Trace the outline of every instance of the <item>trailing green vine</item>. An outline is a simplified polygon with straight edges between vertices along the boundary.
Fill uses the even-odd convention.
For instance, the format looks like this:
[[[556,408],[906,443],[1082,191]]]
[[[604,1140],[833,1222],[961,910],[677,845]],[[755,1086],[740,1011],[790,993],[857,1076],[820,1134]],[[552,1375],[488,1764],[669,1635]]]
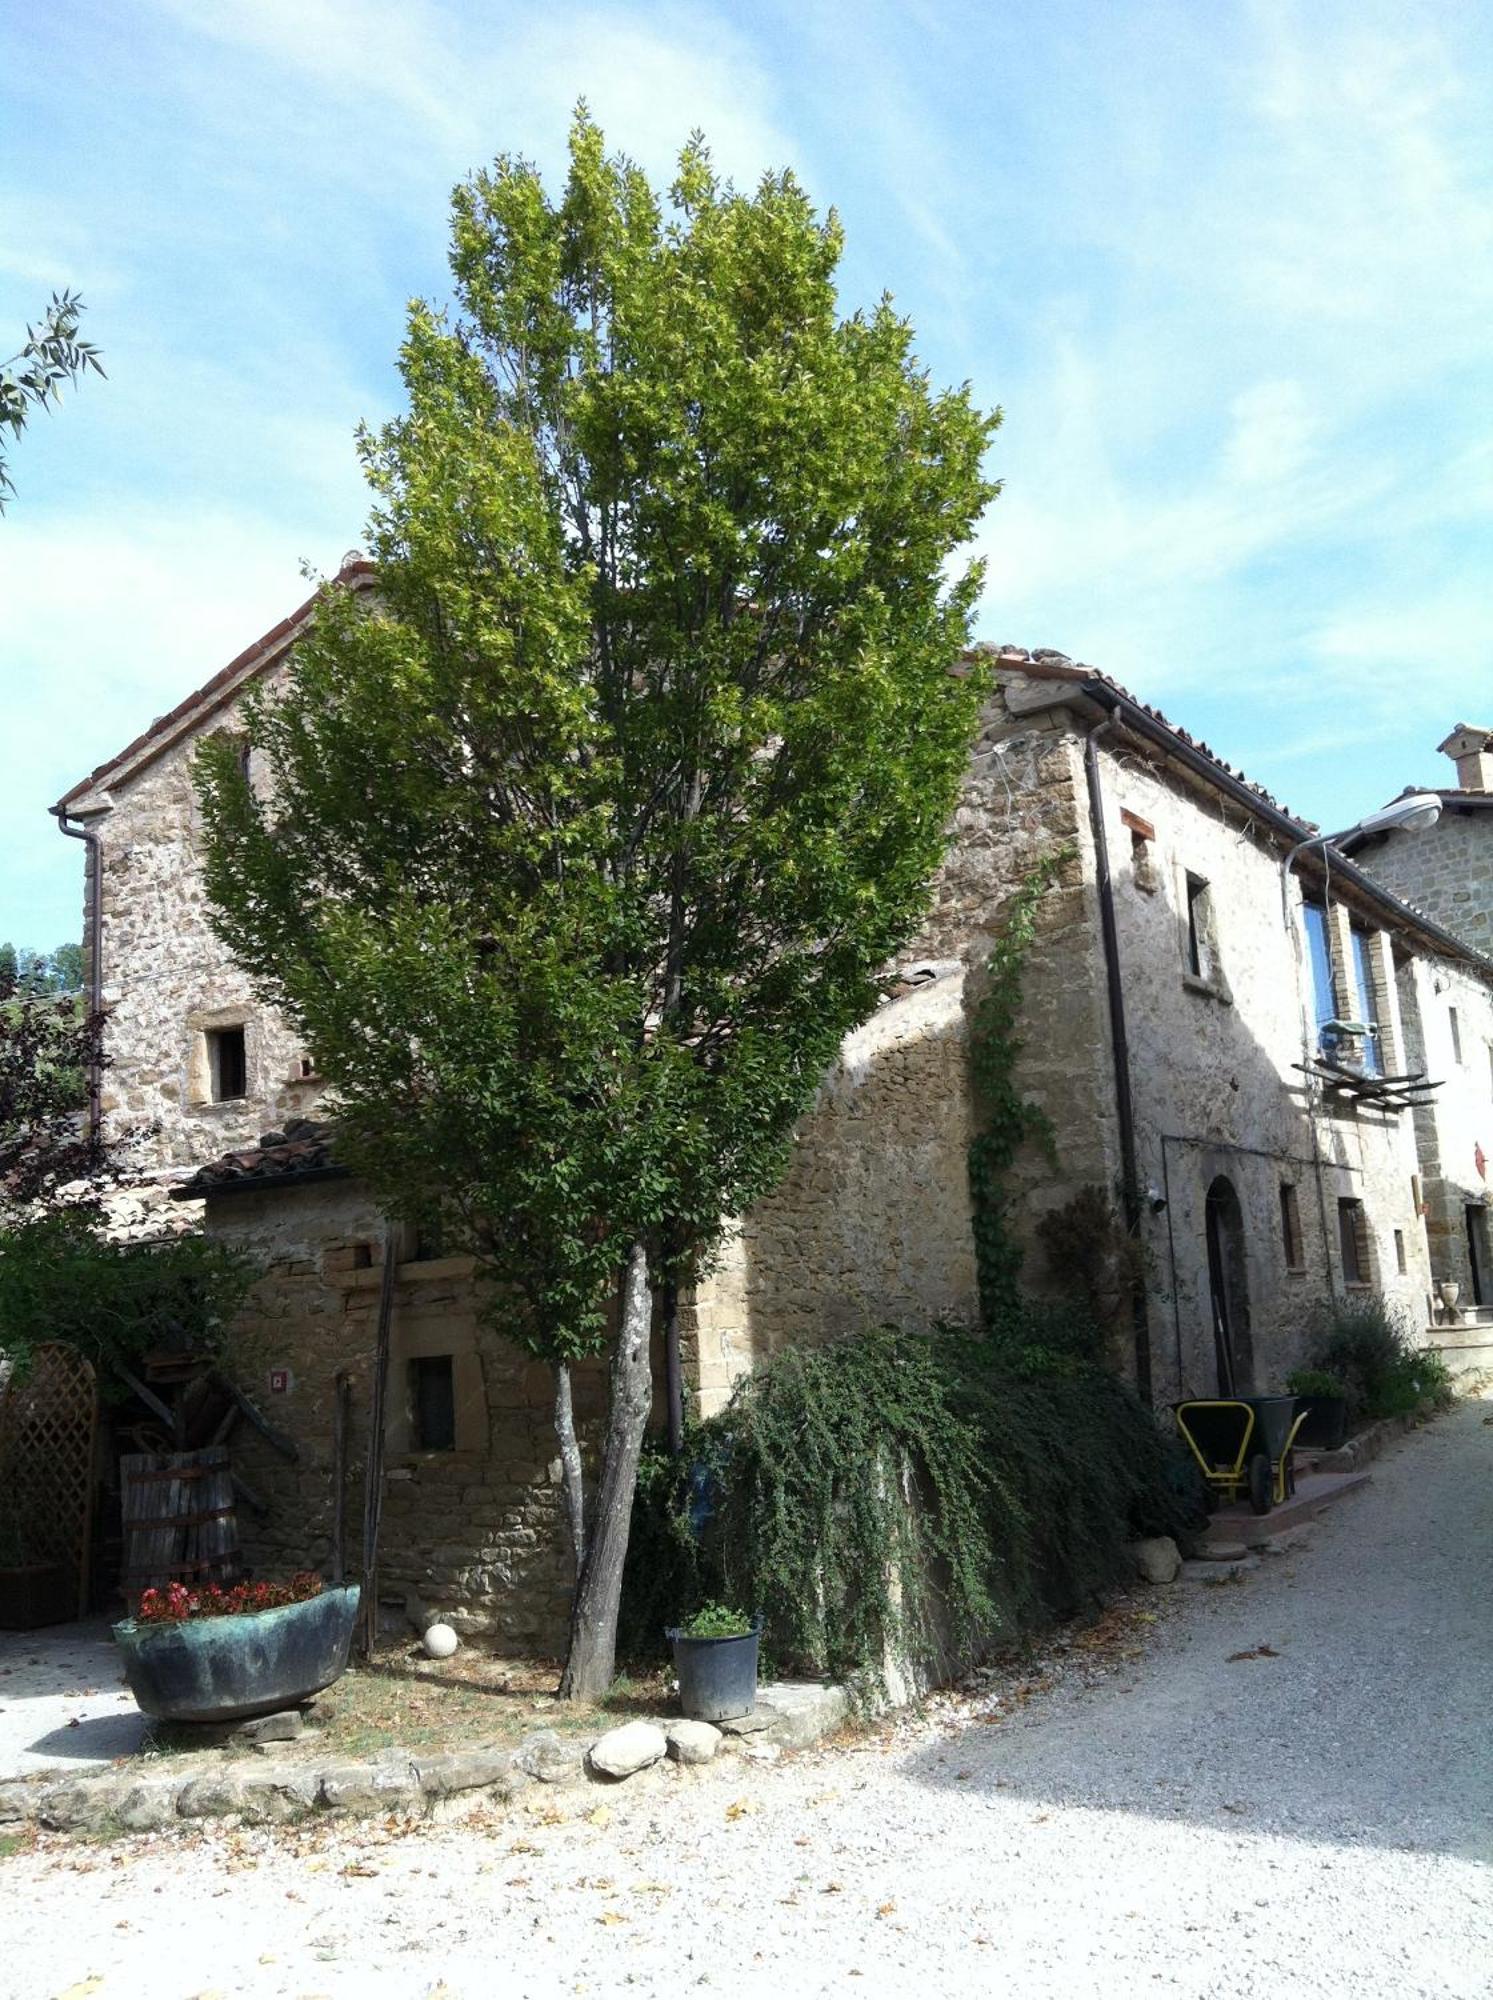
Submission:
[[[640,1477],[624,1584],[622,1649],[639,1662],[658,1659],[664,1629],[707,1602],[724,1601],[763,1615],[766,1647],[778,1669],[841,1677],[867,1695],[878,1691],[892,1659],[938,1665],[1076,1611],[1089,1595],[1133,1573],[1125,1544],[1138,1534],[1185,1534],[1196,1500],[1194,1480],[1151,1414],[1125,1385],[1089,1366],[1055,1370],[1018,1361],[1013,1340],[949,1328],[910,1332],[880,1326],[820,1348],[788,1349],[740,1385],[725,1411],[691,1431],[683,1460],[650,1449]],[[1048,1342],[1034,1321],[1028,1351],[1046,1354]]]
[[[985,1325],[999,1326],[1017,1308],[1022,1251],[1009,1230],[1010,1201],[1004,1180],[1023,1143],[1036,1141],[1052,1152],[1052,1127],[1043,1109],[1025,1098],[1016,1083],[1016,1067],[1023,1045],[1016,1032],[1021,1010],[1024,967],[1036,934],[1036,912],[1044,894],[1073,851],[1065,846],[1040,860],[1010,899],[1002,929],[984,965],[984,987],[972,1011],[970,1038],[971,1083],[977,1131],[967,1150],[978,1290]]]

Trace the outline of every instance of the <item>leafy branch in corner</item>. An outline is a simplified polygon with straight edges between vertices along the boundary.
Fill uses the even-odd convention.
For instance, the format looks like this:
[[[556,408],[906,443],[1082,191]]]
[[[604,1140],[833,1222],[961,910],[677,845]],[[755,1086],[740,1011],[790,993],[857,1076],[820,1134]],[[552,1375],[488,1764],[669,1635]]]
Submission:
[[[54,294],[39,326],[27,326],[27,338],[20,350],[0,365],[0,513],[4,512],[7,498],[15,489],[6,467],[3,432],[9,431],[12,440],[19,439],[33,410],[60,404],[62,384],[79,382],[89,370],[104,375],[95,344],[79,337],[78,330],[84,305],[78,294],[67,290]]]

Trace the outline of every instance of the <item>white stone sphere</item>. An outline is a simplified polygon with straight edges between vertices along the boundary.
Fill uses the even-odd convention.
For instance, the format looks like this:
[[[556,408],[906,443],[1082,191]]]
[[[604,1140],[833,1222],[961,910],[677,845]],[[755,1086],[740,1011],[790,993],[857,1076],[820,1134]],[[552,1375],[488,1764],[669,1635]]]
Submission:
[[[423,1645],[428,1656],[435,1659],[449,1658],[456,1652],[459,1642],[457,1633],[450,1625],[443,1622],[435,1622],[428,1627],[423,1636]]]

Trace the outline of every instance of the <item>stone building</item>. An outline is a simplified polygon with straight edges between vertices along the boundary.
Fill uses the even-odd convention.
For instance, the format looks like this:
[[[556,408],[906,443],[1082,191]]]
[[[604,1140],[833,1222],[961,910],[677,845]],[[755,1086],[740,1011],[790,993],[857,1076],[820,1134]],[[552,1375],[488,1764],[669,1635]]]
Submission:
[[[1021,1082],[1053,1124],[1053,1155],[1029,1146],[1017,1166],[1015,1225],[1028,1244],[1026,1278],[1036,1288],[1059,1282],[1040,1221],[1056,1213],[1061,1266],[1063,1213],[1084,1188],[1132,1194],[1144,1257],[1145,1324],[1136,1328],[1131,1365],[1157,1402],[1237,1386],[1276,1386],[1304,1357],[1306,1309],[1323,1296],[1385,1294],[1417,1328],[1430,1324],[1437,1280],[1469,1280],[1466,1241],[1483,1241],[1482,1183],[1461,1168],[1493,1147],[1493,966],[1333,851],[1327,868],[1314,830],[1105,677],[1053,654],[998,653],[996,677],[925,930],[887,1007],[854,1036],[805,1125],[787,1177],[744,1223],[696,1305],[697,1371],[706,1408],[718,1406],[733,1380],[785,1341],[883,1319],[968,1318],[977,1307],[965,1155],[976,1124],[968,1083],[970,1018],[982,967],[1010,896],[1045,854],[1069,855],[1040,909],[1039,939],[1027,969]],[[1435,1091],[1393,1081],[1423,1074]]]
[[[1124,1320],[1122,1362],[1153,1399],[1275,1385],[1303,1358],[1307,1308],[1323,1296],[1384,1294],[1425,1327],[1438,1280],[1459,1277],[1482,1245],[1464,1155],[1493,1149],[1493,969],[1461,938],[1407,906],[1310,828],[1115,683],[1058,655],[1003,649],[922,935],[887,976],[884,1006],[852,1036],[803,1122],[787,1176],[740,1225],[682,1313],[688,1385],[703,1412],[720,1407],[738,1378],[789,1341],[825,1339],[873,1322],[972,1321],[979,1307],[966,1155],[979,1117],[969,1081],[972,1022],[987,956],[1015,893],[1045,857],[1055,862],[1026,973],[1020,1086],[1048,1114],[1054,1144],[1026,1147],[1012,1174],[1012,1213],[1032,1285],[1060,1291],[1096,1208],[1129,1210],[1140,1245],[1144,1311]],[[385,1228],[366,1191],[336,1166],[319,1082],[287,1027],[256,1001],[207,924],[188,762],[204,732],[233,729],[246,685],[282,672],[309,603],[72,792],[56,810],[91,836],[89,880],[113,1058],[101,1111],[106,1125],[151,1124],[146,1171],[204,1209],[206,1228],[253,1251],[265,1273],[239,1331],[240,1363],[300,1452],[290,1465],[255,1436],[244,1446],[246,1475],[268,1504],[247,1545],[266,1564],[328,1560],[340,1463],[344,1520],[357,1520]],[[536,1648],[560,1643],[569,1579],[547,1379],[480,1309],[471,1262],[400,1241],[395,1256],[382,1584],[395,1597],[414,1588],[463,1623]],[[579,1385],[582,1416],[600,1412],[602,1383]],[[336,1445],[338,1393],[348,1413],[344,1450]],[[352,564],[343,581],[365,589],[367,566]]]
[[[1399,897],[1423,911],[1484,956],[1493,956],[1493,731],[1461,722],[1436,748],[1455,763],[1455,785],[1421,788],[1435,791],[1442,806],[1440,821],[1421,838],[1405,842],[1382,834],[1348,834],[1340,844],[1372,876]]]

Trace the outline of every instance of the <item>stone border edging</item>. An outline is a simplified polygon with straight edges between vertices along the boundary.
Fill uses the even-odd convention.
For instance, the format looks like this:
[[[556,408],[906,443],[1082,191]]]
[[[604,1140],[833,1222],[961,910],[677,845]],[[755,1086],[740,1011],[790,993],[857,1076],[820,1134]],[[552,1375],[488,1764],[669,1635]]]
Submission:
[[[563,1740],[553,1728],[532,1731],[515,1750],[491,1744],[410,1753],[394,1746],[368,1759],[271,1759],[263,1753],[198,1773],[105,1770],[58,1780],[54,1771],[0,1783],[0,1827],[32,1824],[51,1832],[102,1835],[158,1831],[175,1824],[237,1816],[249,1824],[278,1824],[319,1810],[359,1817],[395,1812],[431,1813],[454,1796],[505,1803],[533,1784],[610,1786],[670,1758],[680,1765],[699,1766],[732,1749],[758,1759],[811,1746],[841,1726],[850,1710],[844,1687],[818,1683],[770,1683],[762,1688],[751,1715],[714,1726],[669,1717],[625,1723],[591,1742]]]

